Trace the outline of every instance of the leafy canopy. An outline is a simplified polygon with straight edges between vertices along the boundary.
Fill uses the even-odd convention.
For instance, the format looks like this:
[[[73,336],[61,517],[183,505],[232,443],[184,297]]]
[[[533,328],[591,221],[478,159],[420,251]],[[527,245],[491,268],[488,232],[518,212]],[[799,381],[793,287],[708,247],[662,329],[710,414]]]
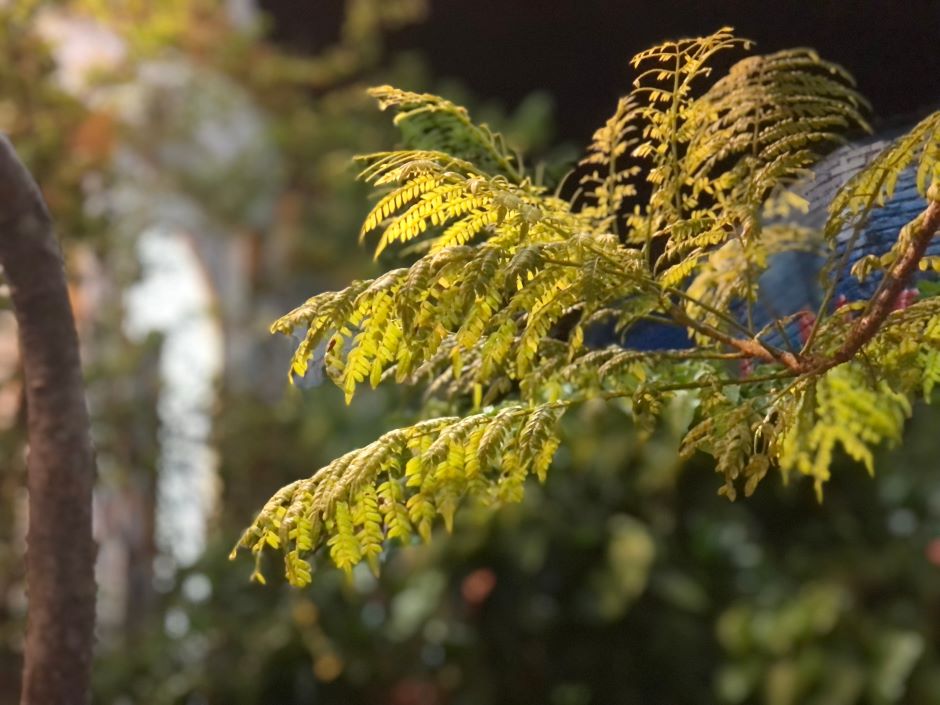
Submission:
[[[382,191],[359,237],[376,242],[376,256],[394,246],[411,263],[338,291],[318,294],[274,323],[273,332],[307,331],[291,363],[291,379],[320,365],[351,401],[362,383],[423,385],[430,409],[446,413],[391,432],[281,490],[268,502],[239,542],[260,558],[266,546],[283,551],[288,580],[299,587],[311,581],[310,556],[322,548],[346,572],[364,560],[376,571],[389,540],[428,539],[439,516],[450,531],[456,509],[467,498],[490,504],[520,500],[529,474],[543,480],[560,443],[559,418],[572,406],[596,397],[626,406],[639,426],[650,427],[678,400],[696,409],[681,451],[713,455],[725,495],[749,494],[772,467],[812,477],[820,493],[838,448],[872,469],[872,447],[899,440],[915,393],[928,397],[940,378],[940,299],[928,296],[905,308],[896,306],[905,282],[919,264],[940,221],[936,182],[940,168],[940,112],[926,118],[839,190],[822,233],[765,216],[801,203],[789,188],[849,129],[865,128],[865,103],[845,71],[804,48],[745,58],[713,82],[711,63],[716,55],[750,46],[725,28],[710,36],[665,43],[634,57],[634,88],[596,134],[578,170],[580,187],[568,201],[539,184],[501,137],[446,99],[382,86],[371,91],[381,107],[393,111],[405,143],[402,149],[363,156],[362,178]],[[828,295],[799,351],[772,343],[792,320],[778,320],[758,330],[753,322],[758,278],[772,254],[802,247],[819,235],[830,253]],[[830,305],[837,277],[848,275],[836,245],[839,234],[859,227],[890,196],[901,172],[914,166],[925,212],[903,229],[891,251],[862,268],[884,275],[873,299],[835,308]],[[604,323],[623,333],[650,319],[684,327],[696,343],[691,349],[645,351],[584,345],[585,329]]]

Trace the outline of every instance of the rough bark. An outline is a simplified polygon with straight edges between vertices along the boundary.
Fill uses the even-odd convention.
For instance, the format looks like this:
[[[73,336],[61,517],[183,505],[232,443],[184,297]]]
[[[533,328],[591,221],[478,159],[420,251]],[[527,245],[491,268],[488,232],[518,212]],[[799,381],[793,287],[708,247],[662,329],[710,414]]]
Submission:
[[[29,520],[26,563],[28,609],[21,705],[82,705],[88,702],[93,643],[95,595],[94,569],[95,547],[92,535],[92,492],[95,472],[77,338],[60,251],[54,235],[51,219],[36,185],[8,141],[0,136],[0,263],[10,290],[18,327],[26,393],[27,416]]]

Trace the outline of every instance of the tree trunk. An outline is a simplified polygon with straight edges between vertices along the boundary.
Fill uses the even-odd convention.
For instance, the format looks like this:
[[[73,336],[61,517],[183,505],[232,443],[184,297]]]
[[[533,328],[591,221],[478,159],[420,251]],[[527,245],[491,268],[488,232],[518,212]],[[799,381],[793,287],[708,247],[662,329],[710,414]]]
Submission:
[[[21,705],[81,705],[88,702],[94,631],[95,586],[94,577],[95,547],[92,535],[92,494],[95,472],[77,338],[60,251],[54,236],[51,219],[36,185],[8,141],[0,136],[0,263],[9,286],[18,326],[26,392],[28,459],[29,520],[26,563],[28,610]]]

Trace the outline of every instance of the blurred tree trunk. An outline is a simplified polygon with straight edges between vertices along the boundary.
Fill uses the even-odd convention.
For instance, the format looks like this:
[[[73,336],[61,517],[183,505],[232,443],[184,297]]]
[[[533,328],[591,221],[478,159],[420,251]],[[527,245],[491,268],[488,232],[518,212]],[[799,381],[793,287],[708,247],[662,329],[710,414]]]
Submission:
[[[92,492],[95,473],[77,339],[61,257],[50,218],[37,186],[18,158],[8,140],[0,139],[0,262],[10,289],[18,326],[26,392],[28,456],[29,521],[26,563],[28,614],[21,701],[23,705],[80,705],[88,702],[94,626],[95,592],[94,572],[95,548],[92,533]]]

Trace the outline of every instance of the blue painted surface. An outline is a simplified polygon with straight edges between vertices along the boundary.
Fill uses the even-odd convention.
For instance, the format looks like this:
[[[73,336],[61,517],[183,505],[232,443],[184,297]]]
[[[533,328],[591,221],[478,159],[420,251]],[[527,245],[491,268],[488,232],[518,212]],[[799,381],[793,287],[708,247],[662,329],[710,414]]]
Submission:
[[[867,254],[882,255],[890,249],[902,227],[922,212],[926,204],[916,188],[916,174],[912,167],[899,178],[892,198],[884,206],[873,211],[860,228],[845,269],[838,276],[833,303],[868,299],[873,295],[881,279],[880,273],[861,283],[850,274],[851,266]],[[822,302],[825,286],[822,271],[825,260],[823,256],[805,252],[787,252],[774,256],[759,281],[759,297],[751,312],[758,330],[773,320],[803,311],[816,312]],[[795,189],[809,202],[808,213],[795,215],[790,222],[821,230],[826,221],[828,204],[841,186],[862,168],[896,136],[874,138],[845,146],[819,162],[814,168],[814,177]],[[682,330],[672,325],[654,323],[635,327],[622,344],[642,351],[691,346],[690,342]],[[794,320],[785,328],[791,345],[798,347],[800,340],[800,323]],[[837,236],[836,254],[841,257],[854,234],[847,230]],[[774,346],[786,344],[779,332],[773,331],[764,338]],[[742,302],[731,311],[743,322],[747,316]],[[927,248],[930,255],[940,255],[940,237]],[[917,273],[910,286],[925,278],[935,279],[937,275]]]

